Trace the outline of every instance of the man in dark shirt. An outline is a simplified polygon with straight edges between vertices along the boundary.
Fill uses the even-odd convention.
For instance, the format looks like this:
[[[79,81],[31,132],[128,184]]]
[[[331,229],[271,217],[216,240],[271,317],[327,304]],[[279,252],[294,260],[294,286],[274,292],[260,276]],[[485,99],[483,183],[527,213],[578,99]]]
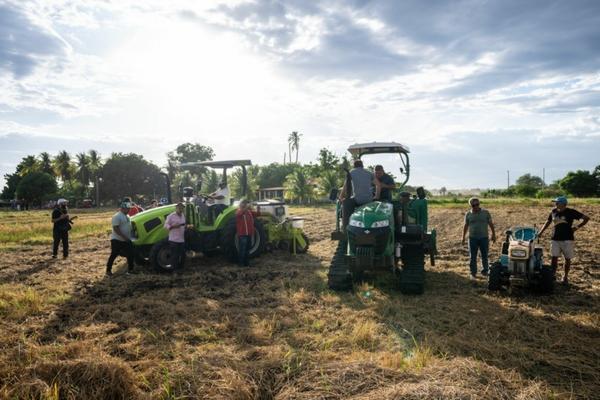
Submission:
[[[574,255],[574,232],[584,226],[589,221],[589,217],[572,208],[567,208],[567,197],[561,196],[553,200],[556,206],[550,213],[546,222],[538,233],[540,237],[550,224],[553,224],[554,228],[553,234],[551,240],[551,246],[552,266],[555,270],[558,266],[558,259],[562,253],[565,258],[563,283],[568,285],[568,274],[570,269],[571,261]],[[578,226],[572,227],[573,220],[583,220]]]
[[[58,248],[60,243],[62,240],[63,252],[63,258],[67,258],[69,249],[68,238],[68,231],[71,229],[69,215],[67,209],[67,200],[63,199],[59,199],[52,213],[53,231],[53,258],[57,258]]]
[[[375,170],[375,182],[376,188],[375,199],[381,201],[392,202],[392,190],[395,189],[395,183],[392,177],[385,173],[384,168],[380,165],[376,165]]]

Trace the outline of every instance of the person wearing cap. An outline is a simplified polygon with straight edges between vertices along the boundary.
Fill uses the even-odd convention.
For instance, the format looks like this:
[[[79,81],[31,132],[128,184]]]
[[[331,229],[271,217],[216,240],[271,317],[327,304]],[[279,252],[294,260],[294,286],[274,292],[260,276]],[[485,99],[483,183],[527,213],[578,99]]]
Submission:
[[[173,269],[182,269],[184,266],[186,256],[185,251],[185,232],[186,220],[183,212],[185,207],[183,203],[180,202],[176,204],[176,210],[167,216],[164,226],[168,231],[168,240],[170,248],[170,264]]]
[[[57,201],[52,213],[53,231],[53,253],[52,258],[57,258],[58,250],[61,240],[62,242],[63,258],[67,258],[69,253],[69,240],[68,233],[71,228],[71,224],[72,222],[68,213],[67,206],[67,199],[62,198]]]
[[[560,196],[553,200],[555,207],[551,211],[545,223],[539,233],[540,237],[548,227],[552,224],[554,229],[551,239],[551,266],[556,270],[558,266],[558,259],[562,253],[564,257],[564,270],[563,283],[568,285],[568,276],[571,264],[571,260],[574,256],[574,232],[580,229],[588,223],[589,217],[574,209],[567,207],[568,201],[565,196]],[[582,220],[576,227],[572,226],[574,220]]]
[[[494,243],[496,239],[495,229],[490,212],[480,207],[480,200],[474,197],[468,200],[471,208],[465,215],[462,237],[462,243],[464,246],[466,233],[469,232],[470,274],[471,280],[476,279],[477,273],[477,256],[479,251],[481,256],[482,268],[481,272],[483,276],[487,276],[489,272],[488,254],[489,250],[489,245],[488,226],[492,232],[491,239]]]
[[[392,203],[392,190],[395,189],[395,183],[392,177],[385,173],[382,165],[375,165],[375,178],[374,182],[376,188],[375,199],[378,200]]]
[[[126,257],[128,265],[128,274],[133,272],[134,266],[134,254],[133,245],[131,239],[131,223],[128,215],[131,206],[129,202],[124,201],[120,205],[120,209],[112,218],[111,249],[111,253],[108,259],[106,267],[106,275],[110,277],[112,274],[112,267],[115,260],[118,256],[122,256]]]

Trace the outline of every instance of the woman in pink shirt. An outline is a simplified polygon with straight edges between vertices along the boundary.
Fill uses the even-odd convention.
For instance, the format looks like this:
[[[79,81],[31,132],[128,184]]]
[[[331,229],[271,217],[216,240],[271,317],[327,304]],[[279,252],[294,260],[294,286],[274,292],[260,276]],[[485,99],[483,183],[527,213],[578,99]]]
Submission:
[[[186,257],[185,252],[185,228],[186,224],[185,215],[183,214],[184,208],[184,204],[180,202],[176,206],[176,211],[167,216],[164,226],[169,232],[168,240],[170,247],[170,264],[172,269],[183,269]]]

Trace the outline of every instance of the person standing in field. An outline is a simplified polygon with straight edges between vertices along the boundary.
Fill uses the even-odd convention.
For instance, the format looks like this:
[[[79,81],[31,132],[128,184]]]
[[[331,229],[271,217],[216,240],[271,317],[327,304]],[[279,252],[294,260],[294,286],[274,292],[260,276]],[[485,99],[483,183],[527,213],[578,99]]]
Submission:
[[[51,216],[53,224],[53,251],[52,258],[57,258],[58,250],[61,240],[62,242],[63,258],[67,259],[69,252],[69,237],[68,233],[71,228],[71,220],[67,208],[67,200],[62,198],[57,201]]]
[[[253,236],[254,234],[254,218],[249,206],[249,201],[245,199],[240,202],[238,210],[236,212],[236,230],[239,242],[238,256],[239,256],[238,262],[241,267],[249,267],[249,254]]]
[[[488,226],[492,231],[491,239],[494,243],[496,239],[495,229],[491,215],[488,211],[480,207],[480,200],[474,197],[468,200],[471,208],[465,215],[462,237],[462,243],[464,246],[466,233],[469,232],[470,272],[470,279],[475,279],[477,275],[477,256],[479,251],[481,256],[482,268],[481,272],[483,276],[487,276],[489,272],[489,266],[488,259],[489,247]]]
[[[170,264],[173,269],[183,269],[186,257],[185,248],[185,231],[186,221],[184,213],[184,204],[180,202],[176,204],[176,211],[168,215],[165,222],[164,227],[169,231],[168,238],[170,249]]]
[[[538,234],[541,236],[551,223],[554,229],[551,239],[551,265],[556,270],[558,266],[558,259],[562,253],[564,257],[564,269],[563,284],[568,284],[568,276],[571,264],[571,260],[574,256],[574,232],[580,229],[588,223],[589,217],[574,209],[567,207],[568,202],[567,198],[562,195],[553,200],[555,207],[551,211],[545,223]],[[573,220],[581,220],[578,226],[572,227]]]
[[[106,274],[108,277],[112,276],[112,267],[115,260],[118,256],[122,256],[126,257],[128,265],[127,274],[133,273],[134,265],[134,251],[131,239],[131,223],[128,215],[130,208],[130,202],[121,202],[120,209],[112,218],[111,249],[111,253],[108,259],[106,267]]]

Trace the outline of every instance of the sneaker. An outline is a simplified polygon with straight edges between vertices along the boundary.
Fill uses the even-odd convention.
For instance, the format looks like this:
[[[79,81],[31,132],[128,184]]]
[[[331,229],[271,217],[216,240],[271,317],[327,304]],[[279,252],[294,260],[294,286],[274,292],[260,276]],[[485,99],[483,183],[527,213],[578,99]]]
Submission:
[[[487,270],[483,270],[482,272],[481,270],[481,275],[485,277],[487,277],[489,274]]]
[[[52,258],[55,259],[57,258],[57,255],[52,255]]]
[[[478,280],[477,279],[476,275],[471,274],[469,277],[469,280],[474,281]]]

